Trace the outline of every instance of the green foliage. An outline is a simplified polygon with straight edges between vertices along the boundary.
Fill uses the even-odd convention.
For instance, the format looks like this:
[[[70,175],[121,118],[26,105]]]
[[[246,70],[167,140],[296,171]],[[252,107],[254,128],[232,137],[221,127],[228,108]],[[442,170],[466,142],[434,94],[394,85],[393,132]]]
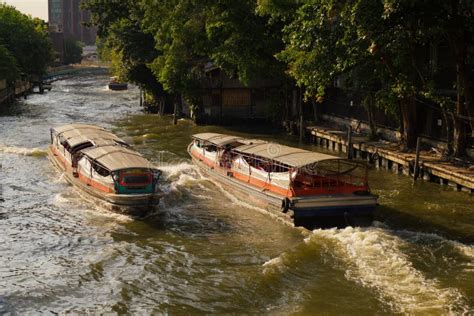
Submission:
[[[182,95],[196,105],[210,66],[217,67],[246,84],[258,78],[276,78],[288,83],[287,75],[305,92],[305,96],[319,102],[324,100],[328,88],[336,81],[343,83],[343,89],[360,97],[368,110],[376,106],[397,117],[401,112],[403,130],[412,136],[416,134],[416,118],[414,106],[417,97],[423,97],[439,103],[446,109],[448,102],[437,94],[433,72],[427,52],[427,46],[448,40],[457,52],[472,45],[473,20],[473,0],[455,0],[446,2],[441,0],[359,0],[355,1],[333,0],[204,0],[200,1],[190,0],[90,0],[84,5],[93,12],[93,22],[98,25],[103,47],[104,56],[112,60],[117,73],[152,90]]]
[[[18,69],[16,60],[9,50],[4,47],[5,46],[0,45],[0,80],[5,78],[8,82],[12,82],[20,76],[19,69]]]
[[[182,94],[185,98],[195,100],[201,88],[206,75],[206,66],[211,65],[219,67],[232,77],[236,77],[245,84],[259,77],[283,76],[284,65],[275,60],[274,56],[282,47],[280,28],[267,23],[267,19],[255,14],[256,4],[253,0],[238,1],[222,0],[216,1],[168,0],[156,1],[152,0],[134,1],[112,1],[90,0],[84,6],[93,12],[93,22],[99,26],[99,35],[102,39],[103,45],[102,51],[106,54],[107,50],[112,50],[116,62],[114,68],[116,73],[122,73],[130,80],[158,91],[176,94]],[[119,63],[125,72],[118,70]]]
[[[64,42],[64,62],[66,65],[79,63],[82,61],[83,45],[81,42],[71,39],[66,39]]]
[[[11,55],[16,59],[16,64],[21,72],[28,75],[40,75],[44,73],[47,67],[53,59],[52,45],[49,39],[45,22],[39,19],[34,19],[21,13],[13,7],[4,4],[0,4],[0,44],[10,51]]]
[[[163,96],[163,90],[162,86],[152,72],[149,65],[156,58],[155,42],[153,36],[144,31],[141,25],[143,18],[143,13],[138,4],[134,1],[111,1],[91,0],[85,3],[85,8],[91,10],[93,23],[97,24],[99,29],[98,33],[100,38],[98,48],[101,60],[110,61],[114,75],[119,77],[122,81],[129,81],[139,85],[156,97]]]

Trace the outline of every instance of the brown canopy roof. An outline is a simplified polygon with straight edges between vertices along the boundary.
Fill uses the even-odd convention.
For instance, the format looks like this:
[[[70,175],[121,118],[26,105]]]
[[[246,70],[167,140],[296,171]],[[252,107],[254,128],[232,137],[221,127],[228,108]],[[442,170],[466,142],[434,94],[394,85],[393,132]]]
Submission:
[[[152,164],[138,153],[127,147],[125,142],[113,134],[102,128],[91,125],[77,124],[72,124],[63,126],[54,129],[59,137],[68,142],[71,147],[87,142],[91,142],[95,145],[81,151],[86,156],[111,171],[134,168],[154,168]]]
[[[278,162],[296,168],[312,164],[323,160],[334,159],[343,159],[338,157],[320,153],[309,151],[303,149],[295,148],[274,143],[255,143],[257,144],[252,144],[240,146],[233,149],[236,152],[243,153],[249,155],[253,155]]]
[[[232,143],[237,142],[244,144],[234,148],[233,151],[249,155],[254,155],[262,158],[272,160],[296,168],[316,163],[323,160],[334,159],[343,159],[338,157],[291,147],[256,139],[248,139],[230,135],[214,133],[201,133],[193,135],[193,138],[206,141],[216,145],[221,146]]]
[[[84,129],[89,130],[93,129],[94,130],[104,130],[104,131],[106,130],[102,128],[97,126],[84,124],[68,124],[58,127],[54,128],[55,131],[59,134],[59,133],[63,133],[67,131],[74,130],[80,130]]]
[[[87,149],[83,151],[84,155],[97,162],[104,167],[112,171],[124,169],[137,168],[155,168],[148,160],[143,157],[137,152],[119,145],[107,145],[109,146],[92,147]]]
[[[200,133],[192,136],[193,138],[206,141],[213,144],[217,146],[222,146],[243,140],[241,137],[223,134],[215,133]]]

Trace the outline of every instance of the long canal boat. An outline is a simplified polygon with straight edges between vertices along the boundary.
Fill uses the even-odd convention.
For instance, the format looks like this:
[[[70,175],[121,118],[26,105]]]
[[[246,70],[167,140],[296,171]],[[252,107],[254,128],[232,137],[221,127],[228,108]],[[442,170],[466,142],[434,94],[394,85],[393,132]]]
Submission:
[[[194,163],[207,175],[216,180],[237,197],[246,202],[265,208],[281,218],[292,223],[296,226],[315,227],[357,225],[367,225],[371,223],[377,203],[377,196],[370,193],[368,182],[368,169],[366,165],[342,158],[277,144],[260,140],[255,140],[229,135],[213,133],[200,133],[192,136],[192,140],[187,149]]]
[[[91,196],[106,202],[114,211],[135,216],[143,216],[158,204],[162,194],[158,187],[158,180],[161,172],[120,138],[102,128],[96,126],[79,124],[71,124],[51,129],[51,142],[48,152],[48,156],[52,163],[62,171],[67,181]]]

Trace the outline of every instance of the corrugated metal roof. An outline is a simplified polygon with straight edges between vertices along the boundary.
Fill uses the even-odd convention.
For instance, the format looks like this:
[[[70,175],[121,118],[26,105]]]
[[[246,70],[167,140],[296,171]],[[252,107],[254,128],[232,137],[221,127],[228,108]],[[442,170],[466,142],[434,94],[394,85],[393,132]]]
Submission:
[[[104,131],[106,130],[102,128],[97,126],[84,124],[69,124],[54,128],[55,131],[59,134],[59,133],[63,133],[70,130],[78,130],[82,129],[95,130],[104,130]]]
[[[102,128],[91,125],[79,124],[69,124],[54,129],[61,138],[66,141],[72,147],[87,142],[91,142],[95,145],[80,151],[85,154],[84,155],[95,161],[111,171],[134,168],[154,168],[151,163],[137,152],[120,144],[121,143],[126,144],[120,138]]]
[[[219,146],[224,146],[224,145],[243,140],[241,137],[223,134],[215,133],[201,133],[193,135],[193,138],[206,141],[216,145]]]
[[[245,144],[234,148],[233,151],[268,159],[293,167],[300,167],[316,163],[323,160],[336,159],[343,159],[338,157],[329,155],[291,147],[256,139],[248,139],[230,135],[215,133],[202,133],[193,135],[193,138],[207,141],[218,146],[222,146],[230,143],[239,142]]]
[[[235,151],[249,155],[253,155],[285,164],[291,167],[296,167],[296,168],[312,164],[325,160],[334,159],[343,159],[338,157],[320,153],[309,151],[303,149],[295,148],[274,143],[258,143],[256,144],[252,144],[240,146],[233,149]]]
[[[138,153],[130,149],[126,148],[122,146],[114,145],[116,146],[111,146],[91,147],[83,151],[84,155],[97,162],[103,166],[111,171],[134,168],[154,168],[152,164]]]

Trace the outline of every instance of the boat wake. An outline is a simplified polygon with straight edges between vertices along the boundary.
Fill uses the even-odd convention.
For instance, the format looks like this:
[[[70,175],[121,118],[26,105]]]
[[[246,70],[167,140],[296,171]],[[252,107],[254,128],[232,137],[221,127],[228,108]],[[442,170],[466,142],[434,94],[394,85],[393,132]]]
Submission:
[[[95,217],[98,215],[105,217],[110,220],[111,218],[114,222],[123,223],[132,222],[133,218],[127,215],[126,215],[111,211],[109,206],[106,203],[93,198],[79,190],[75,189],[72,186],[71,188],[55,195],[53,199],[52,204],[62,209],[76,209],[80,210],[85,213],[89,213]]]
[[[163,173],[162,178],[165,182],[161,184],[161,188],[166,194],[182,192],[181,191],[182,188],[186,188],[189,184],[200,181],[205,180],[200,174],[197,170],[196,166],[187,162],[183,162],[178,164],[172,165],[162,165],[158,167]]]
[[[453,241],[447,240],[438,235],[415,232],[390,230],[376,223],[376,227],[364,228],[355,228],[349,227],[342,229],[314,230],[311,236],[305,239],[305,243],[315,243],[328,242],[333,244],[337,256],[345,263],[346,273],[346,278],[374,290],[382,301],[390,306],[393,311],[399,313],[426,313],[467,312],[470,308],[465,304],[465,299],[457,289],[443,287],[438,280],[428,278],[420,271],[416,269],[408,256],[403,252],[412,242],[425,243],[434,241],[442,242],[465,255],[472,256],[474,248]]]
[[[9,146],[2,144],[0,144],[0,152],[5,153],[21,155],[26,156],[40,157],[44,157],[47,156],[47,151],[41,148],[26,148],[13,146]]]
[[[270,217],[286,225],[299,230],[304,234],[302,235],[307,235],[307,230],[303,228],[298,227],[294,227],[293,223],[291,221],[276,215],[273,213],[263,208],[247,203],[236,197],[232,194],[224,189],[219,183],[210,178],[207,178],[208,181],[212,182],[223,195],[229,199],[232,203],[238,206],[254,210],[260,213]]]

